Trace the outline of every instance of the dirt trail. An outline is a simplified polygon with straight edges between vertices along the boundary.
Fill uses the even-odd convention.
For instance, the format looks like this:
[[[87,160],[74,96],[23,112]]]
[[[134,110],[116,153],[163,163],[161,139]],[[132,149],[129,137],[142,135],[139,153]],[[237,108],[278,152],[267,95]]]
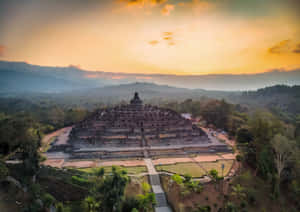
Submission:
[[[66,127],[55,131],[51,133],[44,136],[42,140],[42,144],[45,145],[51,144],[50,143],[51,141],[53,137],[54,137],[58,136],[67,131],[71,130],[73,128],[70,126],[68,127]]]

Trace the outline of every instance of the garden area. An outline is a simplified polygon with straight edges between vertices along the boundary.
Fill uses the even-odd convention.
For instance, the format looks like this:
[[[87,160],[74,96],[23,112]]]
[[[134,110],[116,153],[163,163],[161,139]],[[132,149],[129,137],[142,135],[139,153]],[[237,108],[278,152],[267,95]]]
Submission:
[[[219,161],[211,162],[203,162],[197,163],[193,162],[183,163],[179,163],[167,165],[157,165],[156,168],[157,171],[162,171],[176,174],[183,175],[182,176],[187,174],[191,175],[191,177],[195,178],[204,176],[208,172],[213,169],[218,171],[218,173],[222,174],[222,164],[224,164],[223,176],[226,176],[230,170],[233,164],[233,160],[217,160]]]

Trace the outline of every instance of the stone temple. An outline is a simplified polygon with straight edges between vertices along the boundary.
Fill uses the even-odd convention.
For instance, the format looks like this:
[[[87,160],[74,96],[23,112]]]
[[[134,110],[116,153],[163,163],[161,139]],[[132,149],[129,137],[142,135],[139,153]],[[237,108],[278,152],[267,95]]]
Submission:
[[[70,158],[125,158],[132,157],[136,158],[141,157],[176,156],[198,153],[224,152],[231,151],[225,144],[219,142],[213,137],[206,134],[203,130],[192,124],[191,120],[186,119],[176,112],[172,110],[144,104],[136,92],[129,104],[117,106],[113,108],[103,109],[98,110],[89,117],[75,125],[70,132],[69,139],[65,148],[65,152],[70,154]]]

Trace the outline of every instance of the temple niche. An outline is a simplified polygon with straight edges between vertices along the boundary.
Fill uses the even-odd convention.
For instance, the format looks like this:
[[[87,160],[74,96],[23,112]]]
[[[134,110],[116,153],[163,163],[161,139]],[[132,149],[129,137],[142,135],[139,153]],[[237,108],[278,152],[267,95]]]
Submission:
[[[137,92],[136,92],[130,102],[130,104],[117,106],[112,108],[102,109],[97,111],[87,118],[74,126],[70,134],[68,143],[72,146],[72,150],[80,154],[89,151],[91,156],[98,157],[109,154],[109,151],[129,152],[134,150],[136,156],[142,156],[139,150],[144,150],[148,148],[149,151],[154,148],[158,151],[161,148],[165,150],[174,147],[188,147],[200,145],[208,146],[211,142],[206,133],[176,112],[170,109],[160,108],[156,106],[144,105]]]

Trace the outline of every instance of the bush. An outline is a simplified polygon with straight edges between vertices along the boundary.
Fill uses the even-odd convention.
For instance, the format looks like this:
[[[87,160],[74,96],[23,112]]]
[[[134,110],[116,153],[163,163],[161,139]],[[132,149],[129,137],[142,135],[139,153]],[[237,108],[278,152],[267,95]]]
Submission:
[[[240,206],[240,207],[244,209],[245,207],[246,209],[247,203],[246,201],[245,201],[241,201]]]
[[[181,194],[182,197],[186,197],[187,196],[191,193],[190,190],[186,189],[182,190],[180,194]]]
[[[185,174],[184,177],[185,178],[184,180],[185,184],[186,182],[190,182],[192,178],[190,174]]]
[[[238,130],[237,133],[236,138],[237,142],[242,143],[248,143],[253,140],[253,136],[249,130],[244,128],[242,128]]]
[[[198,207],[196,211],[199,212],[210,212],[211,210],[210,206],[204,206],[202,207]]]
[[[240,162],[244,159],[243,158],[241,155],[237,155],[236,158],[237,161]]]
[[[249,189],[248,189],[246,193],[247,195],[247,200],[250,205],[254,205],[256,201],[256,195],[257,191],[255,189],[251,188]]]
[[[6,167],[5,163],[1,161],[0,164],[0,181],[4,179],[8,176],[9,172],[7,167]]]
[[[42,200],[44,204],[45,207],[48,208],[53,204],[54,204],[56,200],[51,194],[47,193],[45,193],[42,198]]]
[[[134,209],[138,210],[136,209],[139,208],[139,202],[136,198],[132,197],[128,197],[128,199],[127,197],[123,203],[122,208],[122,212],[130,212],[134,211]]]
[[[184,182],[183,181],[180,175],[176,174],[175,174],[173,175],[172,175],[171,179],[179,185],[180,185]]]
[[[230,202],[228,202],[225,207],[225,211],[228,212],[238,212],[238,210],[236,206],[235,207],[234,203]]]
[[[88,180],[77,176],[72,176],[72,183],[73,183],[80,186],[89,186],[89,184],[90,184]]]

